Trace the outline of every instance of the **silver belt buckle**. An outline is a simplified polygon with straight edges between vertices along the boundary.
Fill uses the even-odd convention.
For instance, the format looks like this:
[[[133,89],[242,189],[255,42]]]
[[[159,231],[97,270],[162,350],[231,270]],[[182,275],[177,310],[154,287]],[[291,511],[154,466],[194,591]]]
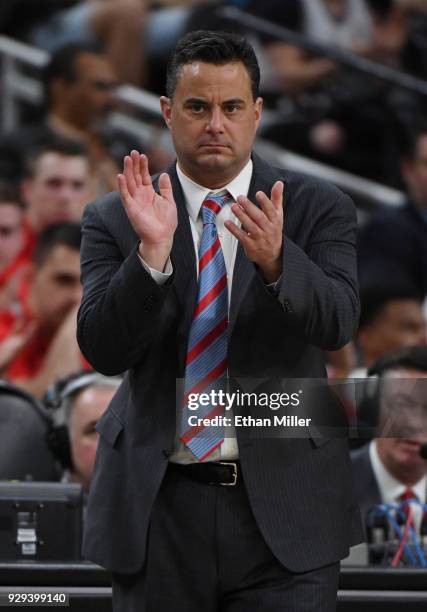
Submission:
[[[233,481],[231,482],[222,482],[218,483],[219,485],[224,486],[236,486],[237,482],[238,474],[237,464],[233,462],[229,462],[219,461],[221,462],[217,462],[221,465],[228,465],[233,466]]]

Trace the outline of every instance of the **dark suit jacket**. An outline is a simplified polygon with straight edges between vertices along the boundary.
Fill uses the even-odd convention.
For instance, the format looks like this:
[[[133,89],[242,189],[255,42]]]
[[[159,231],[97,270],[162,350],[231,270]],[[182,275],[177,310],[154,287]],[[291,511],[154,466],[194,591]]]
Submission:
[[[386,283],[389,287],[391,280],[399,287],[403,286],[419,293],[421,297],[427,295],[427,222],[420,213],[413,202],[409,201],[406,205],[396,210],[383,212],[376,215],[364,226],[359,230],[358,241],[359,275],[361,287],[377,286]]]
[[[113,571],[129,573],[137,571],[143,563],[150,514],[173,448],[175,429],[176,378],[184,375],[186,347],[197,291],[195,252],[182,190],[174,167],[169,169],[178,210],[178,222],[171,257],[175,274],[166,286],[158,286],[137,259],[137,239],[115,192],[88,206],[84,215],[81,259],[84,294],[78,318],[78,341],[84,354],[96,369],[108,375],[128,370],[123,383],[98,425],[100,440],[88,508],[83,550],[87,557]],[[286,212],[282,275],[276,296],[267,290],[253,263],[247,258],[239,245],[236,258],[230,308],[228,366],[232,377],[324,377],[323,349],[338,349],[352,338],[358,322],[359,306],[356,276],[355,211],[349,198],[329,184],[271,167],[254,155],[254,169],[248,196],[254,201],[258,189],[269,194],[276,179],[284,180]],[[274,554],[289,569],[302,572],[346,557],[349,546],[362,540],[359,512],[352,491],[348,447],[346,439],[328,439],[312,432],[312,439],[251,439],[241,427],[237,432],[241,463],[249,499],[260,530]]]
[[[351,461],[356,497],[360,507],[363,519],[365,520],[367,513],[371,507],[382,503],[380,491],[372,467],[369,451],[369,442],[358,449],[351,452]]]

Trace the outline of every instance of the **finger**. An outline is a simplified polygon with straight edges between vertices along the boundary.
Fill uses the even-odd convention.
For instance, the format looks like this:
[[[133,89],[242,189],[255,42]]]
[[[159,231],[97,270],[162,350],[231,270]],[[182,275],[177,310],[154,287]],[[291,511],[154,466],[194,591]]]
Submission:
[[[131,154],[132,164],[133,170],[133,174],[136,186],[139,187],[142,185],[142,178],[140,166],[140,155],[138,151],[132,149]]]
[[[256,198],[263,212],[266,216],[269,221],[273,223],[277,222],[277,210],[272,202],[264,192],[260,191],[256,193]]]
[[[128,212],[132,208],[132,204],[133,200],[131,194],[129,193],[127,179],[123,174],[118,174],[117,179],[120,196],[125,208]]]
[[[238,239],[242,246],[247,247],[249,243],[250,238],[246,232],[238,227],[233,221],[228,220],[224,222],[224,226],[229,230],[232,235]]]
[[[136,185],[133,172],[133,162],[131,156],[125,156],[124,161],[124,168],[123,175],[126,181],[128,191],[131,197],[134,197],[137,188]]]
[[[143,154],[142,153],[139,157],[140,172],[142,179],[142,181],[143,185],[147,186],[151,186],[152,184],[150,173],[149,171],[148,160],[147,156]]]
[[[283,208],[283,203],[284,183],[281,181],[277,181],[273,186],[271,192],[271,200],[276,209]]]
[[[244,212],[251,221],[261,229],[265,231],[268,226],[268,219],[262,210],[261,210],[246,197],[244,196],[239,196],[237,199],[238,203]]]
[[[166,173],[162,173],[159,178],[159,187],[160,193],[163,197],[169,201],[173,201],[174,200],[171,182],[169,175]]]
[[[253,237],[259,236],[261,229],[247,214],[239,205],[233,204],[231,208],[234,215],[238,218],[241,223],[242,227],[245,232]]]

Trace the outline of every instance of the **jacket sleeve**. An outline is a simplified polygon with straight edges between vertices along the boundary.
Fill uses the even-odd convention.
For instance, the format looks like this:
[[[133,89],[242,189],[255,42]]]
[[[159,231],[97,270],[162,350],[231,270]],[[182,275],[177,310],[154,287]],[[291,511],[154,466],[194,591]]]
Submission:
[[[86,207],[82,223],[81,266],[81,278],[83,286],[83,299],[78,313],[77,330],[77,337],[80,348],[87,359],[95,369],[106,375],[116,375],[134,366],[142,357],[155,332],[156,322],[170,284],[159,286],[140,262],[137,253],[138,243],[124,260],[117,242],[103,222],[95,203]]]
[[[315,221],[306,246],[304,250],[285,235],[283,250],[283,269],[277,292],[279,301],[294,325],[303,332],[308,342],[325,350],[337,350],[351,340],[357,329],[360,310],[357,276],[356,237],[356,215],[354,206],[350,198],[331,186],[324,184],[318,185],[312,193],[307,211],[313,211]],[[307,218],[304,222],[310,224],[311,220]]]

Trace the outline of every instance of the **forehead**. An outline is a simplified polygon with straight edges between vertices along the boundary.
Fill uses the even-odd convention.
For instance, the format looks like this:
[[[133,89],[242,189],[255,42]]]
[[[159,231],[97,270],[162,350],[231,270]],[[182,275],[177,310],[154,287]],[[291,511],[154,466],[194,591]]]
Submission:
[[[423,319],[421,303],[414,299],[391,300],[384,309],[382,320],[399,320],[403,318],[410,318]]]
[[[250,77],[243,63],[239,61],[219,65],[196,61],[183,65],[179,72],[175,92],[175,96],[186,98],[191,97],[206,98],[219,97],[222,99],[228,99],[239,97],[245,99],[252,98],[252,93]]]
[[[35,164],[34,171],[34,178],[41,177],[68,175],[76,175],[80,177],[87,175],[89,170],[89,163],[86,157],[77,155],[70,156],[61,154],[56,152],[46,152],[38,158]]]
[[[400,367],[401,368],[396,368],[385,373],[384,380],[397,379],[412,379],[427,378],[427,371],[406,368]]]
[[[82,390],[75,399],[73,414],[82,418],[88,421],[95,415],[99,415],[103,413],[109,404],[117,389],[114,387],[96,385]]]
[[[427,396],[427,372],[425,371],[400,367],[386,372],[382,378],[381,390],[389,395],[397,395],[410,397],[414,402],[420,402],[425,404]]]
[[[80,275],[80,255],[79,250],[71,248],[65,245],[58,245],[53,248],[40,268],[41,271],[49,272],[54,274],[59,271],[62,271],[76,275],[79,279]]]
[[[0,202],[0,216],[1,222],[11,222],[21,219],[24,213],[23,209],[16,203],[4,201],[5,202]]]
[[[84,52],[77,57],[74,64],[75,68],[75,75],[77,80],[102,80],[115,81],[116,79],[115,73],[112,67],[108,61],[104,56],[88,52]]]

